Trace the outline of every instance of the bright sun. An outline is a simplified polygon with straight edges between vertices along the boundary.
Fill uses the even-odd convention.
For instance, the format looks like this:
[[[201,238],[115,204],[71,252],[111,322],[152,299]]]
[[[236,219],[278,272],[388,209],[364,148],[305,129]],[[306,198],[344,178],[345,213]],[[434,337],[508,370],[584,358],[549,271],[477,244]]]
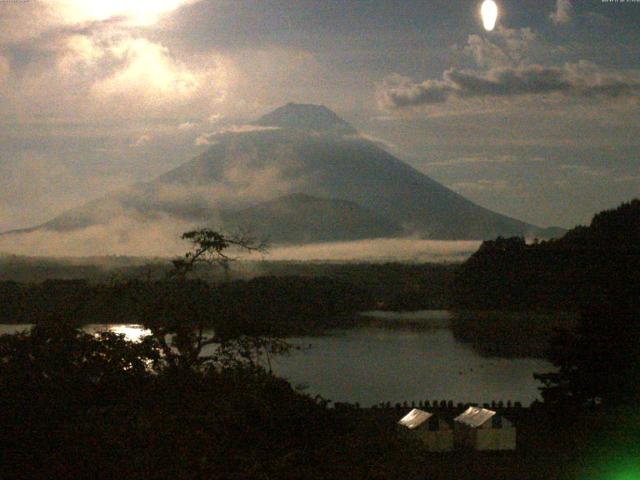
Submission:
[[[481,14],[484,26],[487,31],[492,31],[495,27],[497,21],[498,15],[498,8],[494,0],[485,0],[482,5],[481,10]]]
[[[66,16],[68,20],[77,21],[101,21],[116,17],[121,17],[131,24],[142,26],[155,24],[162,14],[170,12],[189,2],[190,0],[109,0],[48,0],[49,3]]]

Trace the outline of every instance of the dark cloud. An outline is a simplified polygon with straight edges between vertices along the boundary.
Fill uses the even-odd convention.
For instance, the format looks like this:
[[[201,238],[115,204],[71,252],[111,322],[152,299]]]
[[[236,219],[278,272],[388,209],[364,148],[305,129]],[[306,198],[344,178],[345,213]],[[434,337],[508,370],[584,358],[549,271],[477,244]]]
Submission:
[[[636,75],[616,72],[607,74],[602,73],[594,65],[583,62],[559,67],[548,67],[537,65],[495,68],[485,72],[455,69],[450,69],[444,72],[442,80],[428,80],[421,83],[416,83],[405,77],[395,76],[389,78],[383,83],[380,99],[383,106],[394,108],[412,107],[442,103],[453,97],[461,99],[469,98],[556,94],[574,97],[592,98],[601,97],[611,98],[640,95],[640,78]]]
[[[419,84],[412,82],[410,78],[394,75],[385,80],[383,84],[381,101],[384,105],[399,108],[421,105],[428,105],[444,103],[453,92],[453,88],[449,83],[438,80],[428,80]]]
[[[453,69],[447,71],[444,76],[446,83],[452,86],[452,91],[461,96],[502,96],[530,94],[540,94],[569,91],[572,87],[571,83],[566,77],[566,73],[561,68],[534,66],[528,67],[519,67],[492,69],[486,76],[481,74]]]
[[[403,38],[409,33],[420,34],[427,28],[449,30],[446,26],[457,25],[461,22],[471,25],[475,19],[469,17],[468,13],[475,0],[451,2],[447,0],[406,0],[402,2],[395,0],[380,0],[373,2],[354,0],[327,1],[323,0],[203,0],[186,6],[164,19],[160,26],[184,43],[195,49],[256,47],[257,43],[263,47],[275,45],[316,50],[321,50],[329,45],[334,46],[337,39],[345,47],[344,40],[348,38],[352,42],[380,42],[381,37],[385,40]]]

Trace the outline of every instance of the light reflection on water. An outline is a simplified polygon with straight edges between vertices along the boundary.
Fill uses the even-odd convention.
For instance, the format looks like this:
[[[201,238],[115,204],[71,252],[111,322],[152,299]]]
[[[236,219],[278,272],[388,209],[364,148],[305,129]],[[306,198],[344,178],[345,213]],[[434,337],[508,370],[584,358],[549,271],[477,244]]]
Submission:
[[[146,336],[151,335],[151,330],[145,329],[142,325],[132,324],[121,324],[117,325],[88,325],[84,330],[97,332],[102,331],[106,331],[118,334],[124,335],[125,339],[134,342],[139,342]]]
[[[141,341],[143,337],[150,335],[151,331],[138,324],[89,324],[82,328],[88,333],[110,332],[123,335],[127,341],[137,342]],[[0,335],[7,334],[13,334],[30,330],[33,325],[25,324],[14,325],[0,324]]]

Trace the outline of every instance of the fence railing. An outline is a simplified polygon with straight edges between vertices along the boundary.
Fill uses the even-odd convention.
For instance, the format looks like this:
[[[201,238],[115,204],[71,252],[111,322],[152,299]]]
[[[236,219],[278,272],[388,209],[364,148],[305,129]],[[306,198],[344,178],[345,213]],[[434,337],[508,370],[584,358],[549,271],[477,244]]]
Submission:
[[[399,412],[407,411],[414,408],[422,409],[434,413],[460,413],[465,410],[470,406],[486,408],[497,412],[501,414],[516,413],[528,408],[518,401],[494,401],[486,403],[470,403],[454,402],[451,400],[422,400],[418,401],[407,401],[394,403],[388,402],[381,402],[370,407],[363,407],[357,402],[353,403],[343,402],[333,402],[325,401],[329,406],[335,409],[372,410],[390,411],[391,410]]]

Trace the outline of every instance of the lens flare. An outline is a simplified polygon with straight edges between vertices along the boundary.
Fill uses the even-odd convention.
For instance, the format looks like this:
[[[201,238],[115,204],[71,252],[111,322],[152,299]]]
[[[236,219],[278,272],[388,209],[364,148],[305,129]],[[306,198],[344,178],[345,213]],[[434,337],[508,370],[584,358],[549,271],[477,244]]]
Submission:
[[[481,14],[483,22],[484,28],[488,31],[492,31],[495,27],[498,17],[498,8],[496,3],[492,0],[485,0],[482,5],[481,10]]]

